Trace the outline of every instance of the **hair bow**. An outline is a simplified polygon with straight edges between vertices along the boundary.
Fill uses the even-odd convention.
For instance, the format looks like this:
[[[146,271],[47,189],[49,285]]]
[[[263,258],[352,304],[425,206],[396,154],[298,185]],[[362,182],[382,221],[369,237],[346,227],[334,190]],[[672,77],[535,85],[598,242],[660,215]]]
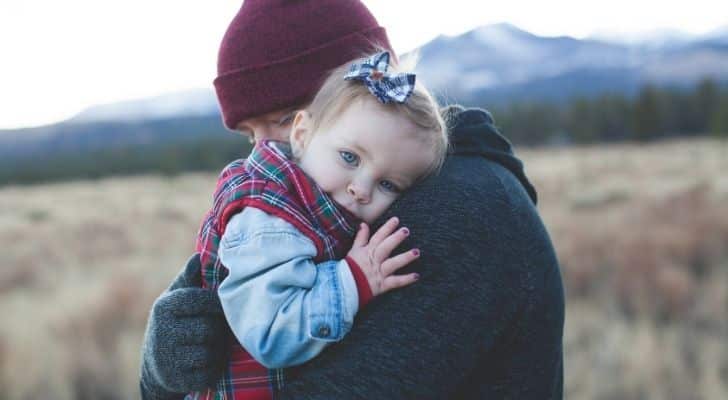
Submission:
[[[400,103],[404,103],[414,90],[416,74],[408,73],[390,74],[386,72],[388,68],[390,55],[387,51],[378,53],[360,63],[353,63],[350,68],[349,72],[345,75],[345,80],[358,80],[363,82],[371,93],[376,96],[379,101],[386,104],[392,101]]]

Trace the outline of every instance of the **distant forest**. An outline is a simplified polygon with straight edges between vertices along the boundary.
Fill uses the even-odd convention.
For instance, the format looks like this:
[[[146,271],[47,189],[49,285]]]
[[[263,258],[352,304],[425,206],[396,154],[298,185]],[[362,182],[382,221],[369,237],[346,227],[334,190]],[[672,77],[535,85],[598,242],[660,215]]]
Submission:
[[[0,166],[0,185],[13,184],[25,184],[83,179],[95,179],[112,176],[134,175],[148,173],[154,173],[173,176],[183,172],[200,171],[219,171],[230,161],[247,155],[252,147],[248,139],[230,132],[221,132],[225,129],[217,125],[212,125],[209,134],[203,133],[200,138],[182,140],[168,143],[138,144],[91,151],[83,154],[73,153],[64,153],[41,160],[32,160],[15,162],[11,165]]]
[[[490,109],[501,132],[517,145],[533,145],[587,144],[630,141],[641,142],[670,138],[712,135],[728,137],[728,87],[706,78],[690,90],[662,88],[651,85],[644,86],[634,98],[613,94],[605,94],[592,98],[575,98],[563,104],[549,103],[521,103]]]
[[[711,80],[703,80],[691,89],[671,89],[647,85],[634,97],[606,94],[593,98],[577,98],[561,103],[521,103],[492,108],[485,104],[469,104],[491,110],[500,131],[517,145],[529,146],[586,144],[620,142],[645,142],[669,138],[681,138],[711,135],[728,138],[728,88]],[[172,175],[188,171],[218,171],[233,159],[246,155],[251,148],[246,138],[224,131],[218,118],[208,118],[206,123],[189,126],[200,132],[178,140],[158,140],[150,144],[120,145],[104,149],[75,152],[64,152],[0,165],[0,185],[21,184],[79,179],[92,179],[115,175],[158,173]],[[156,123],[154,130],[178,128],[180,121],[173,120],[165,123]],[[160,132],[167,139],[175,136],[165,132]]]

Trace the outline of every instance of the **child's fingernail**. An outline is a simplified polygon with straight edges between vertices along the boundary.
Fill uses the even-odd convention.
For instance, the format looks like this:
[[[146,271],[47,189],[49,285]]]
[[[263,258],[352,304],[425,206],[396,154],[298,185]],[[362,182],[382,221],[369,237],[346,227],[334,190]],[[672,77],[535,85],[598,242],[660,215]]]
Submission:
[[[408,228],[404,228],[403,227],[402,232],[404,235],[409,235],[410,232]]]
[[[412,252],[415,256],[419,256],[420,254],[420,253],[419,249],[413,249]]]
[[[414,278],[415,280],[419,280],[420,278],[420,274],[416,273],[414,276]]]

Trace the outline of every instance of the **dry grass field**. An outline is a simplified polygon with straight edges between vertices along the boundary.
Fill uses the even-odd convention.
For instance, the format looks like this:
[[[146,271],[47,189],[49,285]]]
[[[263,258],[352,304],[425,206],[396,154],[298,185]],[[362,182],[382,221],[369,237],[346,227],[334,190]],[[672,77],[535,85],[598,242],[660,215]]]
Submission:
[[[520,152],[540,195],[539,208],[559,255],[567,296],[567,317],[565,331],[565,394],[568,399],[728,399],[728,142],[702,140],[659,143],[645,146],[624,145],[605,147],[535,150]],[[215,174],[192,174],[171,178],[152,176],[36,186],[0,188],[0,243],[4,249],[0,275],[0,391],[3,399],[137,399],[139,352],[147,313],[153,300],[177,272],[191,252],[198,223],[207,208]]]

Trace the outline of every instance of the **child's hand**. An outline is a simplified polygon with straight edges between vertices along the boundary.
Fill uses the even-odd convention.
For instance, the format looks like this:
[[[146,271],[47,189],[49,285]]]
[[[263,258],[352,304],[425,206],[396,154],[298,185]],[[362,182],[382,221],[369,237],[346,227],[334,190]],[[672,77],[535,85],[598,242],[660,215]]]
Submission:
[[[399,223],[398,218],[392,217],[369,239],[369,228],[366,223],[362,223],[354,241],[353,246],[347,256],[357,263],[368,281],[373,297],[393,289],[402,287],[413,283],[419,279],[419,274],[415,273],[404,275],[394,275],[394,272],[407,265],[419,257],[420,253],[418,249],[414,249],[390,258],[390,253],[410,234],[407,228],[396,229]]]

